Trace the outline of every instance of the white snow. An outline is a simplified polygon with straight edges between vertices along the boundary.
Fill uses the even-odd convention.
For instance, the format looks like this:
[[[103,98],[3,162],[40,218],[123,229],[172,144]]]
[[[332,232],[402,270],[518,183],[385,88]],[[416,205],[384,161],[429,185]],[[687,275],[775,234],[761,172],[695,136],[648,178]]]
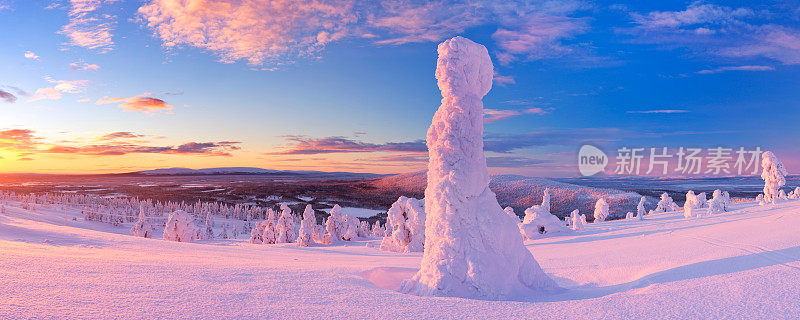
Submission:
[[[776,203],[779,197],[779,191],[780,187],[784,186],[786,182],[785,177],[788,174],[780,160],[771,151],[767,151],[762,154],[762,172],[761,177],[765,183],[763,191],[764,191],[764,201],[768,203]]]
[[[193,221],[192,217],[187,212],[180,210],[178,210],[170,214],[164,230],[163,237],[167,240],[181,242],[193,242],[197,237],[198,230]]]
[[[315,318],[345,319],[454,318],[685,319],[735,318],[790,319],[800,314],[799,286],[800,248],[796,226],[800,225],[800,201],[788,200],[773,206],[758,206],[756,202],[732,204],[731,211],[698,219],[684,219],[681,211],[648,215],[648,220],[618,220],[586,225],[584,230],[525,242],[543,268],[564,290],[560,292],[503,301],[408,296],[394,290],[418,271],[421,253],[397,254],[364,245],[378,240],[298,248],[295,244],[251,245],[245,240],[200,240],[193,243],[162,241],[159,229],[151,239],[129,236],[130,222],[117,226],[95,221],[85,221],[79,210],[70,209],[66,221],[61,208],[21,209],[19,203],[6,203],[0,222],[0,318],[112,318],[149,319],[170,316],[176,318],[259,318],[282,319]]]
[[[370,209],[366,208],[350,207],[340,207],[343,212],[349,215],[360,218],[368,218],[376,215],[377,214],[386,212],[386,210]],[[323,209],[319,209],[325,212],[330,213],[332,208],[325,208]]]
[[[456,37],[439,44],[436,77],[443,97],[441,107],[436,111],[427,135],[429,158],[425,199],[426,222],[425,247],[420,269],[413,278],[403,283],[401,291],[424,296],[452,296],[497,299],[533,294],[533,290],[552,289],[556,285],[541,269],[530,252],[524,246],[517,227],[499,205],[495,195],[489,188],[489,178],[483,148],[483,104],[481,100],[491,89],[493,70],[492,63],[486,48],[463,37]]]

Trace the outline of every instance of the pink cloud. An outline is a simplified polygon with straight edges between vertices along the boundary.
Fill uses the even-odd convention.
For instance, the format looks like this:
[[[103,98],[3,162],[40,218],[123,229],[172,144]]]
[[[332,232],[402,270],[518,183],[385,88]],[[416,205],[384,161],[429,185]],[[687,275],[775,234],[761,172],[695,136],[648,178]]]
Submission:
[[[115,16],[107,14],[100,14],[95,11],[100,10],[103,5],[117,2],[117,0],[70,0],[70,8],[68,12],[69,23],[61,28],[59,33],[69,37],[71,45],[82,47],[89,49],[97,49],[103,52],[110,51],[114,45],[112,33],[115,27]]]
[[[139,112],[147,114],[152,114],[159,111],[168,112],[174,109],[174,107],[168,104],[163,100],[142,95],[128,98],[123,98],[105,97],[97,101],[96,104],[108,104],[119,103],[118,107],[126,111]]]

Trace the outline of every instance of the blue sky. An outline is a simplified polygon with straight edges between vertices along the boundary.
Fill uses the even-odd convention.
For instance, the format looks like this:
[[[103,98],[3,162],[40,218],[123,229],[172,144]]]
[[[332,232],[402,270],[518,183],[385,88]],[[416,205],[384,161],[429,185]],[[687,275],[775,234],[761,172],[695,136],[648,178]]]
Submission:
[[[790,167],[800,164],[796,125],[800,117],[800,4],[796,1],[637,2],[525,1],[502,2],[418,1],[292,1],[293,6],[268,6],[258,1],[106,1],[96,0],[42,1],[0,0],[0,29],[6,30],[0,65],[0,172],[115,172],[164,167],[254,166],[281,169],[309,169],[389,173],[419,170],[425,166],[423,138],[440,98],[435,80],[436,44],[458,34],[488,46],[497,74],[493,90],[485,97],[487,153],[492,172],[544,176],[577,176],[575,153],[584,142],[594,144],[613,155],[618,147],[758,147],[774,151]]]

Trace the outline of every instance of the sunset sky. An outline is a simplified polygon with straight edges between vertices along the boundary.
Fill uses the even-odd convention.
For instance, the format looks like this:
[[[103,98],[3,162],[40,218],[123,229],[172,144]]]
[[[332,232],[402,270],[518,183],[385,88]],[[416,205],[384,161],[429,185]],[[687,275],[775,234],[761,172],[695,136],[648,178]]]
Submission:
[[[247,166],[275,169],[394,173],[420,170],[426,165],[425,133],[441,98],[434,77],[437,43],[460,34],[486,46],[495,64],[495,83],[486,99],[485,149],[491,172],[539,176],[576,176],[576,151],[586,142],[613,154],[621,147],[761,148],[774,151],[792,173],[800,169],[800,3],[796,1],[663,1],[644,3],[640,1],[537,1],[163,0],[134,1],[116,0],[0,0],[0,29],[3,35],[0,55],[0,172],[73,173],[127,172],[153,168]]]

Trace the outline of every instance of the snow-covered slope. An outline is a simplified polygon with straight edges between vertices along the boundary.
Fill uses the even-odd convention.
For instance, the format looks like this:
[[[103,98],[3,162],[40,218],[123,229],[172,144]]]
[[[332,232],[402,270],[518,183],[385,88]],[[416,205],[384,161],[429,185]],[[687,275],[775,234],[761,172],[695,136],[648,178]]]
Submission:
[[[185,168],[168,168],[148,170],[136,172],[136,173],[148,175],[190,175],[197,174],[195,175],[212,174],[231,174],[238,173],[255,174],[276,173],[282,171],[250,167],[222,167],[218,168],[193,169]]]
[[[402,280],[416,273],[421,255],[383,252],[364,243],[377,244],[378,240],[301,248],[291,245],[253,245],[241,240],[211,240],[194,243],[181,243],[127,236],[130,223],[116,228],[107,224],[70,219],[79,213],[70,211],[65,226],[63,212],[56,207],[33,212],[8,205],[0,220],[0,319],[39,318],[244,318],[295,319],[308,318],[356,319],[443,318],[477,319],[496,318],[649,319],[718,319],[723,318],[796,319],[800,311],[800,238],[796,229],[800,222],[800,199],[763,207],[750,203],[733,204],[735,211],[703,218],[684,219],[681,211],[650,215],[644,221],[620,220],[588,225],[585,230],[525,242],[543,268],[564,290],[557,293],[510,301],[488,301],[457,298],[414,297],[394,291]]]

